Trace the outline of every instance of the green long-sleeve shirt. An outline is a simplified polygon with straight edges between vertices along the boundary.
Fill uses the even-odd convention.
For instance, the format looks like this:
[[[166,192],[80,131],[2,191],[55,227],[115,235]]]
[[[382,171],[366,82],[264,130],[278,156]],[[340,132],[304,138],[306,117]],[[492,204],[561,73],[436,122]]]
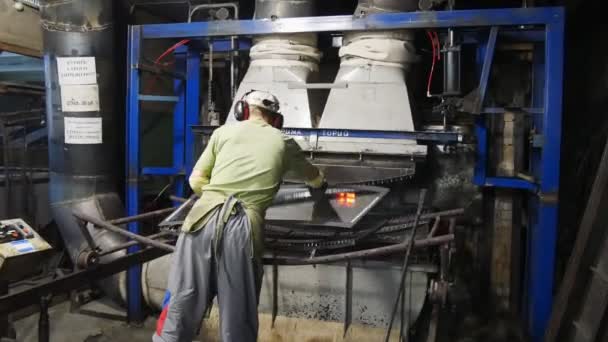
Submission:
[[[272,202],[275,195],[278,190],[284,174],[289,171],[315,188],[323,183],[323,174],[307,161],[298,144],[291,138],[284,135],[278,130],[261,119],[252,119],[222,126],[213,133],[208,144],[195,166],[189,180],[191,188],[200,197],[186,217],[182,230],[186,232],[196,231],[204,226],[209,213],[216,207],[224,202],[227,197],[232,195],[242,202],[252,227],[252,237],[256,254],[263,252],[263,227],[265,212]]]

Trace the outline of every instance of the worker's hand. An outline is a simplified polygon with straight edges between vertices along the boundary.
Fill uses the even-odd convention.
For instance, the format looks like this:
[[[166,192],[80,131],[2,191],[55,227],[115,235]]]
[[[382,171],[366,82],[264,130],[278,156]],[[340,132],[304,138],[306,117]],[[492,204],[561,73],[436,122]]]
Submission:
[[[325,193],[328,187],[328,183],[324,180],[320,187],[313,187],[309,186],[308,188],[311,195],[311,197],[314,202],[318,202],[323,199],[325,198]]]

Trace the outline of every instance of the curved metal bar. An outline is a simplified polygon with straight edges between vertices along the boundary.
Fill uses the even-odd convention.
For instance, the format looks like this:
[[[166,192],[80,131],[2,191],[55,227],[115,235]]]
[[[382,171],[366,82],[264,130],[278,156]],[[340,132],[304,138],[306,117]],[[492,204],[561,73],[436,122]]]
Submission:
[[[291,265],[304,265],[325,264],[338,262],[355,259],[361,259],[374,257],[385,256],[402,252],[406,250],[409,243],[407,240],[406,242],[394,245],[358,251],[304,259],[296,258],[264,258],[264,264]],[[433,238],[416,240],[415,239],[413,247],[418,248],[440,245],[453,241],[455,235],[449,234]]]

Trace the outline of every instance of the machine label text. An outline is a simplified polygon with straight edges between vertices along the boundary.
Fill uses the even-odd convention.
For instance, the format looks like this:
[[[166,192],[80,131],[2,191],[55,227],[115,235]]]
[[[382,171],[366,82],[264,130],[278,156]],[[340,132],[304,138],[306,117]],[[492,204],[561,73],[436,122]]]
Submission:
[[[102,118],[100,117],[89,118],[75,117],[64,117],[64,126],[65,144],[101,144],[103,140],[102,135]]]
[[[62,112],[85,112],[98,111],[100,110],[99,99],[99,92],[97,84],[93,84],[89,85],[66,85],[61,87]]]
[[[350,134],[351,133],[347,130],[322,130],[320,135],[322,136],[333,137],[348,137]]]
[[[65,85],[88,84],[97,84],[97,79],[96,70],[95,57],[57,57],[57,63],[58,79],[61,86]]]

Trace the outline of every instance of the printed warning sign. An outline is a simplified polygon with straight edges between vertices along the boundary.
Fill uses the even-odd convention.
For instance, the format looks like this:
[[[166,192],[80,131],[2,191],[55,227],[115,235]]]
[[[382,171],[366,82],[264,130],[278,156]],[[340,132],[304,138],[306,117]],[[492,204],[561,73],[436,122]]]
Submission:
[[[64,117],[64,128],[65,144],[100,144],[103,142],[102,131],[102,118],[98,117],[93,118],[71,117]]]
[[[100,107],[99,102],[99,94],[98,85],[95,84],[91,85],[67,85],[61,87],[61,92],[62,112],[82,112],[99,111]]]
[[[96,70],[95,57],[57,57],[57,67],[59,84],[62,85],[91,84],[97,84],[97,79]]]

